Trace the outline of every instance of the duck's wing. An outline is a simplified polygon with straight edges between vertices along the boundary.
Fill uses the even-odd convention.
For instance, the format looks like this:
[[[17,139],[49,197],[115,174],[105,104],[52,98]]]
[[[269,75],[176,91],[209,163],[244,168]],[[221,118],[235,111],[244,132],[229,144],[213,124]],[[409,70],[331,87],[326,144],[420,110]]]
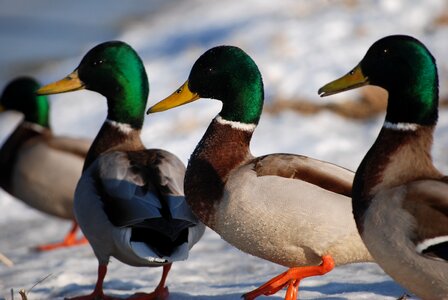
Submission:
[[[407,186],[407,193],[402,205],[404,209],[412,215],[416,222],[416,229],[411,239],[415,244],[417,252],[423,255],[436,259],[448,261],[448,183],[436,180],[420,180],[412,183]]]
[[[103,155],[99,158],[98,171],[98,176],[100,184],[100,190],[104,195],[103,200],[106,213],[113,224],[119,227],[130,227],[157,232],[173,240],[177,239],[184,229],[196,225],[198,221],[192,213],[185,201],[183,194],[183,183],[185,168],[182,162],[175,156],[167,151],[153,149],[131,152],[111,152]],[[134,230],[135,235],[139,230]]]
[[[36,131],[26,126],[21,123],[6,140],[0,149],[0,186],[5,189],[11,194],[11,181],[13,168],[16,163],[18,153],[20,149],[25,143],[34,138],[43,136],[43,132]]]
[[[354,172],[336,165],[304,156],[289,154],[272,154],[257,158],[254,163],[254,169],[258,176],[278,176],[288,178],[292,178],[305,181],[330,191],[350,197],[351,195]]]
[[[48,142],[54,137],[49,129],[43,129],[37,130],[25,123],[20,125],[8,139],[0,151],[0,186],[11,194],[34,208],[52,215],[67,219],[73,219],[73,194],[77,183],[80,177],[84,158],[49,146]]]
[[[48,139],[49,146],[55,149],[65,152],[71,153],[80,157],[85,158],[90,147],[93,141],[87,139],[79,138],[74,138],[59,136],[54,136],[50,139]]]

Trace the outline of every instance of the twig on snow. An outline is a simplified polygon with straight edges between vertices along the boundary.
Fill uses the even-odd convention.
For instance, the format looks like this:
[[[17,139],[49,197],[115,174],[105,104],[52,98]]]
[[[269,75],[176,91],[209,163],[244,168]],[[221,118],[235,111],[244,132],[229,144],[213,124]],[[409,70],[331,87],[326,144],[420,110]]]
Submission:
[[[28,295],[32,290],[35,287],[39,284],[43,282],[43,281],[47,279],[51,276],[52,276],[52,273],[50,273],[50,274],[46,276],[38,281],[27,291],[25,289],[21,289],[20,288],[19,293],[21,297],[21,300],[28,300]],[[11,292],[13,296],[13,294],[13,291],[11,288]],[[13,300],[13,298],[12,296],[12,300]]]
[[[0,262],[7,266],[8,267],[12,267],[14,264],[10,259],[0,252]]]

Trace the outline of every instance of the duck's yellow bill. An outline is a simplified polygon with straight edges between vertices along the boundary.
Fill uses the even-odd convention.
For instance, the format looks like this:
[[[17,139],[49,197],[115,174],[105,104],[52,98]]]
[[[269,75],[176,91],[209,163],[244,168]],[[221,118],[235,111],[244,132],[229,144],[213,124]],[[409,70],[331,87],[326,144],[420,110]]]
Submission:
[[[362,72],[361,68],[358,64],[352,71],[338,79],[331,82],[322,87],[318,90],[318,94],[322,97],[331,95],[359,87],[369,84],[368,77],[364,76]]]
[[[188,86],[188,79],[182,86],[169,96],[148,109],[147,114],[164,111],[185,104],[192,102],[200,98],[198,94],[191,92]]]
[[[85,88],[85,84],[79,79],[78,71],[76,70],[64,78],[58,81],[51,83],[40,88],[36,93],[39,95],[45,95],[61,93],[73,91],[80,90]]]

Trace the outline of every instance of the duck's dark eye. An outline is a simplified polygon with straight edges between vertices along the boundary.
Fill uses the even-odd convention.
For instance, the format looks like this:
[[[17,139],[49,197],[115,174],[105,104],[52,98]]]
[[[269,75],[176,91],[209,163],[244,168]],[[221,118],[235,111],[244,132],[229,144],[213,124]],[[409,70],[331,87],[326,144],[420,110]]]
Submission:
[[[389,49],[388,48],[384,48],[382,52],[384,56],[385,55],[389,53]]]
[[[354,75],[355,71],[354,73],[354,70],[352,70],[348,73],[351,75]]]
[[[179,94],[183,91],[182,90],[180,87],[177,91],[176,89],[176,94]]]

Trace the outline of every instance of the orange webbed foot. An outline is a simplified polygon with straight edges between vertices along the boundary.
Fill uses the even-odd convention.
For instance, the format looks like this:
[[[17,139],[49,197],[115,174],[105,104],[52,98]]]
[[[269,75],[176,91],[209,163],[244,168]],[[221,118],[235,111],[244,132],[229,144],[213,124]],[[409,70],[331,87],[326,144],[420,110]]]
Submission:
[[[60,242],[42,245],[37,246],[35,247],[36,251],[42,252],[47,251],[55,250],[60,248],[64,248],[76,246],[86,244],[88,243],[87,239],[84,237],[80,238],[73,241],[67,242],[64,238],[64,241]]]
[[[98,276],[94,291],[91,294],[83,296],[79,296],[71,298],[64,298],[67,300],[121,300],[123,299],[117,298],[116,298],[104,295],[103,290],[103,283],[105,276],[107,272],[107,265],[101,264],[99,264],[98,269]]]
[[[259,296],[264,295],[268,296],[274,294],[283,288],[289,286],[285,296],[285,300],[295,300],[297,297],[297,292],[301,279],[312,276],[323,275],[330,271],[334,268],[334,261],[331,256],[327,255],[322,256],[322,263],[318,266],[294,267],[279,275],[270,280],[258,288],[250,292],[243,295],[242,298],[246,300],[252,300]]]
[[[104,294],[93,293],[88,295],[83,296],[79,296],[71,298],[63,298],[66,300],[122,300],[124,299],[105,295]]]
[[[169,291],[167,287],[162,287],[164,288],[157,288],[154,292],[147,294],[149,293],[137,293],[126,299],[131,300],[164,300],[168,299],[169,293]]]
[[[169,291],[167,287],[165,286],[166,280],[167,277],[172,265],[171,263],[170,263],[163,266],[163,271],[161,279],[158,285],[155,290],[151,293],[137,293],[126,299],[131,300],[163,300],[167,299],[169,295]]]
[[[148,294],[146,293],[137,293],[126,299],[133,300],[165,300],[168,298],[169,294],[168,288],[165,285],[166,279],[169,272],[172,264],[170,263],[163,266],[163,272],[162,277],[159,283],[154,292]],[[65,298],[71,300],[100,300],[98,299],[107,300],[124,300],[121,298],[116,298],[104,295],[103,290],[103,283],[105,276],[107,272],[107,265],[102,265],[100,264],[98,268],[98,276],[94,291],[90,295],[74,297],[75,298]]]
[[[49,251],[61,248],[63,248],[81,245],[86,244],[88,243],[87,239],[84,237],[77,239],[78,224],[74,221],[72,227],[62,242],[53,243],[44,245],[40,245],[36,247],[37,252],[38,251]]]

